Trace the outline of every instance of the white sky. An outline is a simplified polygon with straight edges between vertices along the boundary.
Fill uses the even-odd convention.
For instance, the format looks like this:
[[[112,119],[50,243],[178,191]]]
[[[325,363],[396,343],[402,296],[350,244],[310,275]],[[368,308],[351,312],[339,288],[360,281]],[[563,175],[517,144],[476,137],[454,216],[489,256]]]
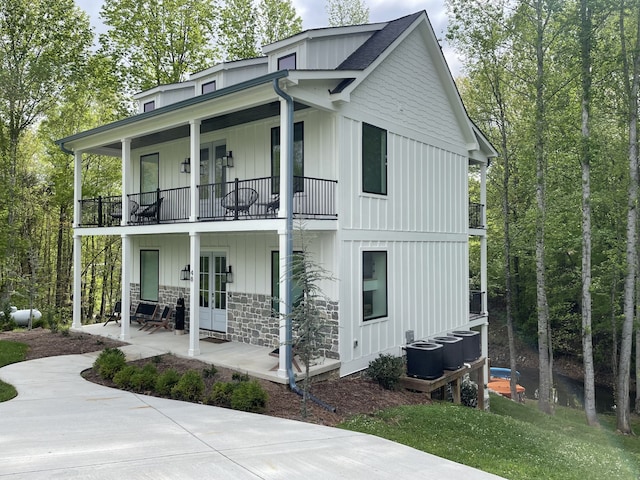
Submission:
[[[426,10],[436,35],[442,46],[445,57],[454,76],[459,75],[460,64],[453,51],[445,45],[444,38],[448,20],[443,0],[364,0],[369,8],[370,19],[372,23],[392,20],[422,10]],[[292,0],[297,12],[303,18],[303,28],[307,29],[327,26],[326,0]],[[88,13],[91,19],[91,23],[96,33],[104,32],[104,28],[101,24],[99,12],[104,0],[75,0],[75,4]]]

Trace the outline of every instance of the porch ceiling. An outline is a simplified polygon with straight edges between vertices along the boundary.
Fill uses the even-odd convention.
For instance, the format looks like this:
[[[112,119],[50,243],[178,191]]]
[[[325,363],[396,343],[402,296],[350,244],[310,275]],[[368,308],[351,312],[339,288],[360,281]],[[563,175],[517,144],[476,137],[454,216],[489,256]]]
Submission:
[[[239,125],[268,118],[277,117],[280,113],[280,102],[276,101],[231,113],[205,119],[201,123],[201,134]],[[131,148],[135,149],[189,137],[190,133],[190,129],[189,125],[178,125],[180,126],[132,139]],[[121,142],[104,146],[107,148],[121,151]],[[294,108],[295,111],[306,109],[308,106],[295,101]]]

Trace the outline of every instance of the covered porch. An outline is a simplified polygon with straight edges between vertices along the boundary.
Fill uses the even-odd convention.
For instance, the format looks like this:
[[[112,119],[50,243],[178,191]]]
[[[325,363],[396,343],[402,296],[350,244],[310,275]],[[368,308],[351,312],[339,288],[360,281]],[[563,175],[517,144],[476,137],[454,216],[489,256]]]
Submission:
[[[189,346],[189,335],[176,335],[174,331],[159,331],[151,335],[148,331],[140,330],[133,324],[130,329],[130,334],[126,342],[143,348],[157,351],[157,355],[170,353],[180,357],[194,359],[220,367],[229,368],[251,376],[283,384],[288,383],[288,379],[278,376],[278,358],[272,355],[272,348],[258,346],[235,342],[214,343],[202,338],[198,341],[200,353],[195,357],[188,354]],[[73,331],[120,340],[121,326],[111,322],[106,326],[102,323],[91,324],[72,329]],[[338,374],[341,361],[327,358],[320,358],[310,369],[311,376]],[[302,373],[293,368],[297,378],[302,378]],[[304,371],[304,366],[299,362],[300,367]]]

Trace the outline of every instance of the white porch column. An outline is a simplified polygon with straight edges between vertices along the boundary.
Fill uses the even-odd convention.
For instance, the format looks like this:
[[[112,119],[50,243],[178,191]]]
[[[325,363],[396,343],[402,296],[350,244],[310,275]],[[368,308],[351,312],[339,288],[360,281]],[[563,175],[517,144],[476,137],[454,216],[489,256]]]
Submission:
[[[487,163],[483,163],[481,166],[481,177],[480,200],[482,207],[482,224],[484,228],[482,236],[480,238],[481,257],[480,274],[481,285],[480,286],[482,294],[481,299],[481,303],[482,313],[488,313],[488,292],[487,269],[487,237],[486,233],[487,225],[487,216],[486,212],[487,208],[486,201],[487,201],[486,192]]]
[[[287,230],[286,226],[278,231],[279,239],[280,307],[279,342],[279,365],[277,375],[282,378],[287,378],[288,374],[287,369],[288,362],[287,355],[287,322],[291,321],[286,317],[291,313],[288,308],[291,304],[289,299],[290,293],[287,278],[291,252],[288,240]],[[289,136],[294,134],[290,130],[289,108],[286,99],[280,99],[280,183],[279,187],[280,197],[280,204],[278,214],[279,218],[286,219],[293,202],[288,201],[292,194],[292,185],[288,180],[290,173],[290,166],[288,161],[290,140]]]
[[[74,155],[74,208],[73,227],[76,228],[80,225],[81,221],[81,214],[80,201],[82,198],[82,151],[76,151]]]
[[[280,305],[279,312],[281,313],[279,323],[279,363],[277,376],[281,378],[287,378],[287,369],[286,354],[287,350],[285,347],[287,339],[287,331],[286,327],[287,319],[285,315],[289,313],[285,311],[288,300],[289,293],[286,287],[285,277],[287,266],[286,256],[287,246],[287,239],[285,229],[278,230],[279,238],[279,262],[280,288],[279,286]]]
[[[191,222],[196,222],[199,214],[199,197],[197,188],[199,181],[200,167],[200,130],[201,120],[190,120],[190,161],[191,165],[190,182],[190,216],[189,218]]]
[[[132,268],[132,241],[130,236],[125,234],[121,236],[121,241],[122,271],[121,275],[122,279],[121,284],[121,328],[120,339],[127,342],[130,338],[130,306],[131,302],[130,293],[131,280],[132,276],[131,272]]]
[[[82,327],[81,309],[82,287],[81,281],[82,277],[82,265],[81,261],[82,257],[81,253],[82,243],[82,237],[78,235],[74,235],[73,240],[73,311],[72,326],[74,329],[78,329]],[[76,211],[78,204],[76,201]]]
[[[130,218],[129,204],[127,194],[132,191],[133,179],[133,168],[131,160],[131,139],[127,138],[121,139],[121,160],[122,182],[122,212],[121,225],[127,225]]]
[[[196,356],[200,355],[199,342],[199,300],[200,278],[200,234],[192,232],[190,234],[190,301],[189,324],[189,345],[188,356]],[[194,168],[192,162],[192,170]]]

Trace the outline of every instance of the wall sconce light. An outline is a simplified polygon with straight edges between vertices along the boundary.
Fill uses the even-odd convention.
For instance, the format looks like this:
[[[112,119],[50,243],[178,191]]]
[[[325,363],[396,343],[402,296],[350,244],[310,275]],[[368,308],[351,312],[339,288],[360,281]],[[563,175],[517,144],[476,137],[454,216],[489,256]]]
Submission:
[[[233,283],[233,275],[232,268],[229,264],[227,272],[225,272],[225,279],[226,283]]]
[[[190,280],[190,265],[185,265],[185,266],[180,272],[180,280],[186,281]]]
[[[234,166],[233,159],[232,151],[228,151],[222,158],[222,166],[227,167],[232,167]]]
[[[190,162],[190,157],[186,157],[182,163],[180,165],[180,172],[183,173],[190,173],[191,169]]]

